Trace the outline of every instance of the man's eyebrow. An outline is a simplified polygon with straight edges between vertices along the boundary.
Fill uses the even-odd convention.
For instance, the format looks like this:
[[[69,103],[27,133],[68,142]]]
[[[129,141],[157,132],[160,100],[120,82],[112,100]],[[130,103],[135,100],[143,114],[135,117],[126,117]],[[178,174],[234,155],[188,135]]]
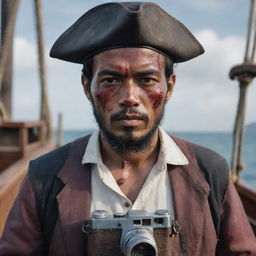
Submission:
[[[148,70],[137,71],[136,74],[137,76],[141,76],[154,75],[160,75],[161,73],[160,71],[153,69],[146,69]]]
[[[123,73],[115,70],[107,69],[103,69],[98,72],[98,76],[108,75],[120,77],[126,76]],[[161,72],[157,70],[153,69],[149,69],[145,70],[137,71],[135,73],[136,76],[142,76],[153,75],[151,74],[156,75],[160,75]]]
[[[98,76],[107,75],[118,76],[119,77],[124,75],[120,72],[113,70],[103,69],[105,70],[102,70],[98,72]]]

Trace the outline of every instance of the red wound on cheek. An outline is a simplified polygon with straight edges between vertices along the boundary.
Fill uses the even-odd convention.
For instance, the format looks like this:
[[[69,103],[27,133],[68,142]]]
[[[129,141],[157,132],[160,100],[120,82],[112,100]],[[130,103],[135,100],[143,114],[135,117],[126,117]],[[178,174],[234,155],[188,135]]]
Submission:
[[[153,92],[152,94],[152,92],[148,94],[148,96],[152,104],[154,109],[158,108],[161,103],[163,99],[163,91],[158,91],[160,92]]]
[[[110,102],[111,97],[111,93],[109,91],[105,91],[103,90],[98,92],[97,91],[96,95],[95,95],[97,99],[101,105],[104,110],[108,110],[107,107],[109,100]]]

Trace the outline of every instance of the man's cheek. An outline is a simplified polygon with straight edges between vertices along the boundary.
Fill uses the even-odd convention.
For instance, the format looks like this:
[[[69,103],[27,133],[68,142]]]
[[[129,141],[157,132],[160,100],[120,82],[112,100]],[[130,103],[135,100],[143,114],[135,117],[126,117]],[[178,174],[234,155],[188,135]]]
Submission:
[[[160,88],[156,88],[156,89],[148,91],[147,94],[148,97],[152,105],[153,109],[157,109],[161,104],[163,102],[164,94],[163,90]]]
[[[114,95],[114,94],[113,90],[109,89],[99,89],[95,92],[95,96],[97,100],[101,106],[104,111],[108,111],[112,110],[112,103]]]

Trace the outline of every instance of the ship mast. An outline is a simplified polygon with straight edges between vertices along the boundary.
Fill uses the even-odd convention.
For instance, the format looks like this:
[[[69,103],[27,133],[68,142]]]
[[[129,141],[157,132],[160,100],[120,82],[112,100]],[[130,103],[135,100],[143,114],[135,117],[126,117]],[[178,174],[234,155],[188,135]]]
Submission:
[[[45,66],[44,51],[44,38],[42,17],[42,13],[41,0],[34,0],[35,11],[36,15],[36,22],[37,40],[38,54],[39,74],[40,78],[41,96],[41,102],[40,119],[45,121],[46,122],[47,132],[47,136],[48,138],[52,138],[53,134],[51,122],[51,118],[48,101],[46,72]]]
[[[2,20],[1,27],[1,39],[0,64],[0,122],[10,121],[9,120],[11,116],[12,104],[12,63],[13,41],[13,35],[16,17],[19,4],[20,0],[2,0],[1,3]],[[48,139],[52,138],[53,132],[52,133],[51,119],[48,101],[45,64],[44,55],[44,43],[43,30],[42,13],[41,0],[34,0],[35,16],[36,29],[37,37],[38,59],[39,74],[40,78],[41,97],[40,120],[44,120],[46,124],[47,129],[46,134]]]
[[[1,0],[1,33],[0,68],[0,121],[7,121],[11,117],[12,111],[12,63],[13,41],[13,35],[16,18],[18,8],[20,0]]]
[[[248,29],[246,48],[243,64],[233,67],[230,72],[230,79],[236,79],[239,83],[239,98],[236,116],[233,134],[233,148],[231,164],[232,177],[234,181],[238,181],[239,177],[239,173],[243,168],[241,160],[242,149],[244,134],[244,129],[246,106],[246,101],[248,88],[256,74],[256,66],[254,62],[256,46],[255,40],[256,34],[256,0],[251,0],[251,5]]]

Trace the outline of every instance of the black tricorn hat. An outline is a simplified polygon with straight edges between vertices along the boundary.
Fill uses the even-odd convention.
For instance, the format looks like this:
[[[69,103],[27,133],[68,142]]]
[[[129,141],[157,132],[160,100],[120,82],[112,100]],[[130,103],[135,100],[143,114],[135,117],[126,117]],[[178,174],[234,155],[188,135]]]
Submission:
[[[66,61],[83,64],[89,58],[101,52],[112,49],[130,47],[140,47],[152,49],[160,52],[165,55],[169,56],[174,63],[183,62],[191,59],[205,52],[202,46],[185,26],[154,3],[146,2],[113,2],[97,6],[87,12],[82,16],[56,40],[50,52],[50,56],[56,58]]]

